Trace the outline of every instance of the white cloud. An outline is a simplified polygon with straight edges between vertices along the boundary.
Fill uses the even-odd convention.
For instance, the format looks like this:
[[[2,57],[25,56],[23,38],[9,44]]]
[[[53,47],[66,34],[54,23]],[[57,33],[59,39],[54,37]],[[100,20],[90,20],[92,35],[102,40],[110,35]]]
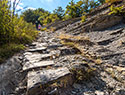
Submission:
[[[27,9],[35,10],[37,8],[29,7]]]
[[[49,3],[55,1],[53,0],[39,0],[43,3],[48,2]]]
[[[18,5],[16,8],[17,10],[21,10],[19,9],[23,10],[23,7]]]
[[[19,5],[23,6],[24,5],[21,1],[19,4]]]

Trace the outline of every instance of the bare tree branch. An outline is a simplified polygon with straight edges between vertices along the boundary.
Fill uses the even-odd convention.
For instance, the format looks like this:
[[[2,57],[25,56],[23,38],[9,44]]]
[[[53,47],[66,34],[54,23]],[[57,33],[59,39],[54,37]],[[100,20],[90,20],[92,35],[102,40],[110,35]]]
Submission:
[[[17,0],[19,1],[17,2],[15,8],[17,7],[21,0]]]

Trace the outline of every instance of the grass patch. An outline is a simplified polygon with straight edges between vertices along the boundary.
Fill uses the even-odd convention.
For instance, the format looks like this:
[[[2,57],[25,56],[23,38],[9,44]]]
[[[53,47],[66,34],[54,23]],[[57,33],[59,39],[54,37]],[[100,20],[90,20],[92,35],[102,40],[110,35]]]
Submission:
[[[92,46],[93,42],[90,41],[88,37],[78,36],[62,35],[62,34],[59,36],[57,37],[61,39],[61,43],[64,45],[75,48],[80,51],[79,54],[85,58],[87,59],[87,61],[83,61],[83,62],[79,64],[80,63],[76,63],[73,67],[72,66],[70,70],[72,73],[73,77],[75,81],[75,82],[80,83],[84,80],[88,80],[90,77],[94,76],[94,75],[96,71],[96,67],[93,67],[93,63],[95,66],[95,64],[100,65],[102,62],[101,58],[98,56],[97,56],[92,52],[85,51],[84,46]]]
[[[42,28],[41,31],[46,31],[47,30],[46,26],[45,28]]]
[[[50,31],[54,32],[55,30],[56,32],[56,28],[54,27],[50,27]]]
[[[61,39],[61,43],[64,45],[68,46],[73,47],[79,50],[81,55],[86,58],[90,60],[94,63],[99,64],[103,63],[102,62],[101,58],[98,57],[92,53],[91,53],[84,51],[84,47],[83,49],[82,45],[86,45],[86,44],[90,46],[93,44],[89,39],[90,38],[78,36],[63,35],[62,35],[61,35],[57,37]],[[81,46],[81,42],[85,42],[82,44]]]
[[[81,65],[83,64],[80,65],[79,63],[79,66],[75,68],[76,67],[72,67],[72,69],[70,69],[70,70],[74,77],[74,79],[76,83],[80,83],[84,80],[88,80],[88,79],[95,74],[93,72],[97,71],[95,70],[97,69],[90,67],[88,64],[88,67],[85,67]]]
[[[25,48],[26,47],[22,44],[18,44],[10,43],[12,44],[7,44],[0,47],[0,63],[4,62],[6,59],[12,56],[16,53],[20,51],[20,50],[24,50]]]
[[[45,31],[48,32],[55,32],[56,30],[56,28],[54,27],[50,27],[50,28]]]
[[[65,40],[69,39],[74,40],[89,40],[89,38],[87,37],[79,36],[75,36],[64,34],[59,35],[57,38],[62,39],[60,40]]]
[[[66,43],[67,43],[71,42],[76,43],[80,45],[85,45],[92,46],[96,43],[91,42],[89,38],[90,37],[77,36],[68,35],[64,34],[62,34],[56,37],[58,38],[65,42]]]

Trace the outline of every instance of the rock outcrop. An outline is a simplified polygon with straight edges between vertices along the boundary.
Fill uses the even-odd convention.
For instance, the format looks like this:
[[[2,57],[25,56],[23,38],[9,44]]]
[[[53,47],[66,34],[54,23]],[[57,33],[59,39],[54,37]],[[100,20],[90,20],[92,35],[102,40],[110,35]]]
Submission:
[[[109,5],[104,5],[95,9],[97,11],[92,11],[91,13],[86,15],[88,19],[83,23],[80,22],[80,18],[73,19],[65,21],[59,21],[54,23],[47,26],[48,28],[53,27],[58,31],[52,32],[54,31],[46,32],[40,32],[38,39],[27,47],[27,49],[9,59],[4,63],[0,65],[0,95],[59,95],[125,95],[125,31],[124,16],[108,15],[106,14],[110,12]],[[124,5],[124,2],[117,5],[118,6]]]

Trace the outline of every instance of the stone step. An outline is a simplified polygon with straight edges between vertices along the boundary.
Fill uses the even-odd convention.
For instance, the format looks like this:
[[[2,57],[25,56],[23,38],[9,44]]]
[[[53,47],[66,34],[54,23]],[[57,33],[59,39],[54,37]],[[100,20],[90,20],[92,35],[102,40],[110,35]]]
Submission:
[[[40,68],[44,67],[54,65],[54,61],[39,61],[41,62],[32,63],[28,63],[23,66],[23,71],[29,70],[37,68],[38,68],[42,67]]]
[[[46,48],[51,49],[57,49],[61,47],[63,47],[63,45],[61,44],[53,44],[51,45],[50,45]]]
[[[43,46],[47,46],[47,43],[44,43],[34,42],[29,46],[34,46],[38,47]]]
[[[29,52],[37,52],[44,51],[48,48],[46,47],[38,47],[40,48],[36,48],[27,50]]]
[[[60,52],[60,55],[63,56],[68,55],[72,55],[80,53],[80,52],[77,48],[73,48],[61,47],[63,48],[59,48]]]
[[[31,63],[39,62],[39,61],[51,58],[52,56],[52,54],[46,54],[34,53],[30,53],[32,54],[25,55],[26,60]]]
[[[40,43],[37,42],[34,42],[29,46],[35,46]]]
[[[40,88],[43,87],[46,85],[50,86],[49,85],[49,84],[54,83],[56,81],[61,80],[59,79],[63,78],[67,76],[70,76],[70,70],[69,72],[68,68],[60,68],[56,69],[52,69],[46,70],[32,71],[28,72],[28,78],[27,85],[28,95],[35,95],[35,93],[39,92],[43,89]]]

